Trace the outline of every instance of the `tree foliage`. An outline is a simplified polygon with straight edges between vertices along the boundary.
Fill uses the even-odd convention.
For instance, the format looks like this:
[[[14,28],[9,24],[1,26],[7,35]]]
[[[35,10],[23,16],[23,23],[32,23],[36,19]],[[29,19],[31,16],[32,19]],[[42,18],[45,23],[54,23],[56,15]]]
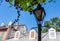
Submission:
[[[6,0],[6,2],[9,2],[11,4],[14,2],[13,6],[15,7],[19,7],[23,9],[25,11],[30,11],[34,9],[34,5],[37,5],[42,3],[46,3],[47,1],[48,0]],[[54,0],[49,0],[48,2],[52,2]]]
[[[42,28],[42,31],[40,31],[44,33],[48,31],[47,30],[46,28]]]
[[[50,27],[51,23],[50,21],[45,21],[44,24],[46,27]]]
[[[57,17],[55,17],[51,19],[52,24],[57,24],[57,23],[59,20],[59,18]]]
[[[50,27],[57,29],[55,30],[59,30],[60,32],[60,19],[57,17],[53,17],[55,18],[51,18],[49,21],[45,21],[44,25],[48,28],[52,28]]]

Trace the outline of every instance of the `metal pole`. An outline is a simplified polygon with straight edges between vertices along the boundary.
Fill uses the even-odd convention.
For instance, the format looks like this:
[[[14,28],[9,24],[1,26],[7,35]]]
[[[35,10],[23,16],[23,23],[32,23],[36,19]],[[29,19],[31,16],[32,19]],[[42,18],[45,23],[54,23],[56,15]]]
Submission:
[[[34,16],[35,16],[38,28],[38,41],[41,41],[41,29],[42,25],[41,22],[43,21],[44,17],[43,15],[42,17],[42,12],[43,10],[45,15],[44,7],[43,9],[39,3],[37,7],[34,11],[33,9]],[[42,10],[40,14],[40,20],[35,13],[36,10],[40,10],[41,9]]]
[[[42,24],[41,26],[41,21],[38,21],[34,13],[34,16],[36,20],[38,28],[38,41],[41,41],[41,30]]]
[[[42,23],[38,24],[38,41],[41,41],[41,27],[42,25],[40,24]]]

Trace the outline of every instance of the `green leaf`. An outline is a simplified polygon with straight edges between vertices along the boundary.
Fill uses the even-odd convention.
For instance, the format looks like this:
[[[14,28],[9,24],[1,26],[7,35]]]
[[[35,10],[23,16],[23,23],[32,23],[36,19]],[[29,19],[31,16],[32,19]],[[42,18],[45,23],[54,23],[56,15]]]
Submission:
[[[37,0],[38,3],[45,3],[47,1],[45,0]]]
[[[10,6],[11,8],[13,6],[12,1],[13,3],[13,0],[9,0]]]
[[[28,2],[32,2],[34,0],[28,0]]]
[[[41,3],[42,0],[37,0],[38,3]]]
[[[43,3],[47,2],[45,1],[47,0],[43,0]]]
[[[12,1],[14,0],[9,0],[10,3],[14,2]]]

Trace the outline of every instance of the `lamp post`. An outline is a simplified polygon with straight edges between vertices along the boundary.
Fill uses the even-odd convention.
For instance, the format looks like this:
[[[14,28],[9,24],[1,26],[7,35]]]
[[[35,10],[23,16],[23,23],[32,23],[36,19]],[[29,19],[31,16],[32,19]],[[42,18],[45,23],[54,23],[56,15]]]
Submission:
[[[44,8],[40,6],[42,5],[38,4],[37,8],[33,10],[34,15],[37,21],[38,29],[38,41],[41,41],[41,28],[42,24],[41,26],[41,20],[42,22],[46,14]]]

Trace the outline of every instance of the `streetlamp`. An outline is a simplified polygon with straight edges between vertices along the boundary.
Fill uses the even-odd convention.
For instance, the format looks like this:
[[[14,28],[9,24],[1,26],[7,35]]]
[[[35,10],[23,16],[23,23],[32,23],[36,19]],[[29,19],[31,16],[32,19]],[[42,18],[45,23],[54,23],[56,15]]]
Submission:
[[[41,28],[42,24],[41,26],[41,20],[42,22],[46,14],[44,8],[40,6],[42,5],[38,4],[37,8],[33,10],[34,15],[37,21],[38,29],[38,41],[41,41]]]

